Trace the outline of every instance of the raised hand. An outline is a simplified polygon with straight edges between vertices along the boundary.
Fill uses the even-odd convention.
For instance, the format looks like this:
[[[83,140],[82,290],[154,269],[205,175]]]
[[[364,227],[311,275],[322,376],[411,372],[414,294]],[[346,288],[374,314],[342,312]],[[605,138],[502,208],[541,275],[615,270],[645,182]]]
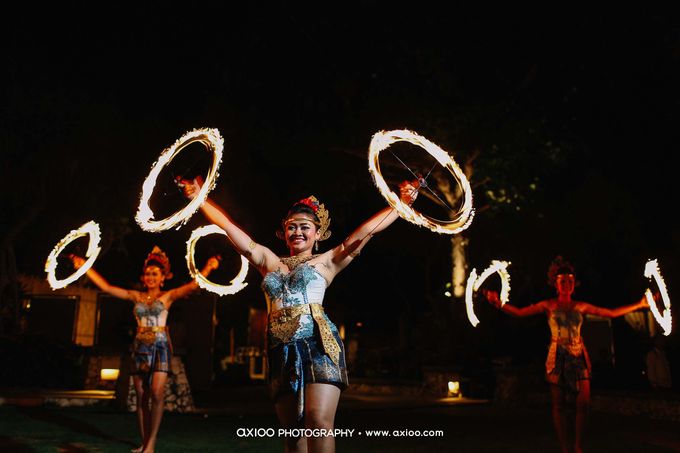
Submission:
[[[186,197],[190,199],[194,199],[198,194],[204,182],[202,177],[200,175],[192,180],[184,179],[178,176],[175,180],[178,186],[182,189],[183,193]]]
[[[489,303],[493,305],[498,308],[500,308],[502,304],[501,303],[498,292],[490,290],[482,289],[480,292],[482,293]]]
[[[85,264],[85,259],[83,259],[83,258],[73,254],[69,254],[68,257],[72,262],[75,269],[78,269],[83,266],[84,262]]]
[[[205,266],[206,269],[211,271],[217,269],[219,266],[222,259],[221,255],[216,255],[209,258],[206,263]]]
[[[400,197],[401,201],[409,206],[413,204],[418,195],[418,190],[420,186],[417,180],[412,181],[404,181],[399,185],[400,191]]]

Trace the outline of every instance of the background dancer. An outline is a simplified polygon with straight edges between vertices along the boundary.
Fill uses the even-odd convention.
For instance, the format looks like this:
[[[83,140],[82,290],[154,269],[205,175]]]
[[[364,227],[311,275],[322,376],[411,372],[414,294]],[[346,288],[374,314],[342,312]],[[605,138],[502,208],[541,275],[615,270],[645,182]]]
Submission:
[[[169,259],[159,247],[155,246],[144,261],[143,272],[141,279],[145,287],[144,291],[131,290],[112,285],[91,267],[87,272],[88,277],[103,291],[117,298],[134,302],[134,312],[137,323],[137,331],[132,347],[134,363],[133,380],[137,398],[137,409],[138,425],[143,445],[131,451],[137,453],[150,453],[154,451],[155,446],[164,408],[165,389],[172,356],[172,347],[166,323],[169,309],[174,301],[185,297],[200,287],[193,281],[171,290],[163,291],[165,280],[172,278]],[[200,274],[207,276],[220,265],[217,257],[209,258]],[[70,255],[76,269],[84,264],[85,260],[78,256]]]
[[[647,308],[648,304],[644,296],[637,303],[612,309],[605,308],[572,299],[575,285],[574,267],[559,255],[550,264],[548,271],[548,283],[558,291],[556,297],[521,308],[508,304],[501,305],[498,293],[494,291],[484,291],[487,300],[502,311],[514,316],[529,316],[542,313],[546,314],[551,333],[551,342],[546,363],[546,380],[550,385],[553,421],[561,448],[563,453],[572,452],[579,453],[583,451],[583,438],[590,402],[590,389],[591,367],[589,358],[581,336],[581,327],[586,314],[610,318],[618,317],[642,308]],[[574,417],[567,417],[567,404],[575,406]],[[573,444],[569,441],[573,425]]]

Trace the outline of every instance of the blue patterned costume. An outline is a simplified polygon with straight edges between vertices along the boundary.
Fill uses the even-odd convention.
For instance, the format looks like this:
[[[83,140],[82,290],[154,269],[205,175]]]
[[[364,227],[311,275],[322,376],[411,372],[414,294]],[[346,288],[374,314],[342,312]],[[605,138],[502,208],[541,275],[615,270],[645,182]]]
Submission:
[[[583,321],[583,315],[579,311],[558,309],[549,311],[548,316],[548,321],[551,332],[551,342],[546,363],[546,379],[549,383],[558,385],[574,392],[578,392],[580,385],[580,381],[590,379],[591,373],[591,367],[588,355],[581,336],[580,332]]]
[[[165,323],[169,312],[161,300],[155,300],[152,304],[147,304],[140,301],[136,302],[133,310],[138,323],[137,333],[133,343],[133,356],[135,368],[132,374],[145,375],[150,383],[153,372],[169,372],[172,353],[172,347]]]
[[[278,270],[265,275],[262,285],[270,310],[267,335],[268,360],[271,395],[274,400],[285,393],[294,393],[297,397],[297,416],[300,421],[304,414],[305,385],[313,383],[323,383],[336,385],[342,390],[348,386],[344,347],[336,327],[323,312],[322,304],[327,282],[315,267],[307,263],[303,263],[286,274]]]

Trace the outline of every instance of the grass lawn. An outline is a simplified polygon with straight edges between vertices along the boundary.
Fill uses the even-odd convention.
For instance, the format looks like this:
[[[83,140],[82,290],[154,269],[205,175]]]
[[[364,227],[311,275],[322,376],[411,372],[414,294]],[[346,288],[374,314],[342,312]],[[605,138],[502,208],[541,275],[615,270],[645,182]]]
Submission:
[[[336,438],[337,452],[482,452],[558,452],[548,408],[508,408],[489,405],[456,407],[367,407],[351,406],[341,407],[336,417],[336,429],[354,429],[352,437]],[[125,452],[136,446],[138,439],[135,415],[97,406],[63,408],[48,406],[30,407],[0,406],[0,452]],[[157,452],[283,452],[283,440],[279,437],[244,437],[237,434],[243,428],[279,429],[272,413],[254,413],[220,412],[206,415],[165,413],[157,446]],[[586,452],[624,452],[667,453],[680,451],[680,424],[635,417],[617,416],[594,412],[590,422]],[[416,436],[415,431],[440,430],[443,435],[434,437]],[[368,436],[368,431],[373,429],[389,430],[389,435],[377,438]],[[411,434],[396,436],[394,430],[408,430]]]

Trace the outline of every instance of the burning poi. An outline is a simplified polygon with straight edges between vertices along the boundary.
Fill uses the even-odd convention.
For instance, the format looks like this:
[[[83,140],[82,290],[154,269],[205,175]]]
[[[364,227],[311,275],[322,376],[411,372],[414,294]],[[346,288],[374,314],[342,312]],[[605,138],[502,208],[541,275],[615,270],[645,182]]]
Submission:
[[[207,198],[208,194],[214,187],[222,157],[223,149],[223,139],[217,129],[203,128],[187,132],[172,145],[164,150],[157,161],[153,164],[150,172],[143,184],[139,207],[135,218],[140,227],[146,231],[153,232],[164,231],[179,224],[178,228],[185,224]],[[154,214],[149,205],[149,200],[153,192],[158,177],[163,168],[169,164],[180,151],[193,142],[201,142],[207,150],[213,152],[213,161],[201,190],[184,208],[163,219],[153,220]]]
[[[652,292],[649,288],[644,292],[649,305],[650,310],[658,324],[662,327],[664,335],[668,336],[671,332],[672,328],[671,305],[665,282],[660,272],[660,268],[656,259],[650,260],[646,263],[644,274],[649,280],[654,279],[657,285],[664,304],[664,308],[663,313],[660,312]]]
[[[216,225],[201,226],[193,231],[187,243],[187,253],[186,258],[188,267],[190,274],[198,284],[202,288],[220,295],[235,294],[247,285],[245,279],[249,268],[249,264],[246,258],[241,255],[241,267],[235,278],[231,281],[229,285],[222,285],[214,283],[209,280],[200,273],[196,267],[194,256],[196,242],[202,237],[211,234],[219,234],[227,236],[226,232]]]
[[[370,143],[368,159],[369,165],[369,171],[377,188],[385,199],[398,213],[404,219],[417,225],[427,227],[433,232],[449,234],[456,234],[467,228],[472,221],[474,214],[472,203],[472,192],[470,184],[464,173],[452,157],[441,148],[432,142],[414,132],[407,130],[394,130],[390,131],[380,131],[374,134]],[[394,142],[405,141],[420,147],[436,159],[438,163],[444,167],[451,173],[461,189],[463,202],[457,213],[449,220],[438,220],[417,211],[410,206],[403,203],[397,194],[392,191],[382,176],[380,169],[379,158],[380,152],[389,148]],[[420,188],[426,188],[427,184],[424,178],[419,178]]]
[[[77,229],[70,232],[58,242],[49,255],[45,264],[45,271],[47,274],[47,280],[53,290],[63,288],[75,281],[87,272],[92,266],[97,258],[100,251],[99,243],[101,234],[100,233],[99,225],[93,221],[89,221]],[[59,280],[56,276],[57,258],[66,247],[77,238],[89,235],[89,241],[87,250],[85,255],[87,259],[83,265],[67,278]]]
[[[465,296],[466,308],[468,318],[472,325],[476,327],[480,322],[474,312],[473,305],[473,293],[479,290],[484,281],[493,273],[497,273],[501,280],[501,289],[500,296],[501,306],[509,301],[510,283],[510,276],[507,269],[510,262],[496,260],[492,260],[491,265],[478,276],[474,267],[471,271],[467,281]]]

